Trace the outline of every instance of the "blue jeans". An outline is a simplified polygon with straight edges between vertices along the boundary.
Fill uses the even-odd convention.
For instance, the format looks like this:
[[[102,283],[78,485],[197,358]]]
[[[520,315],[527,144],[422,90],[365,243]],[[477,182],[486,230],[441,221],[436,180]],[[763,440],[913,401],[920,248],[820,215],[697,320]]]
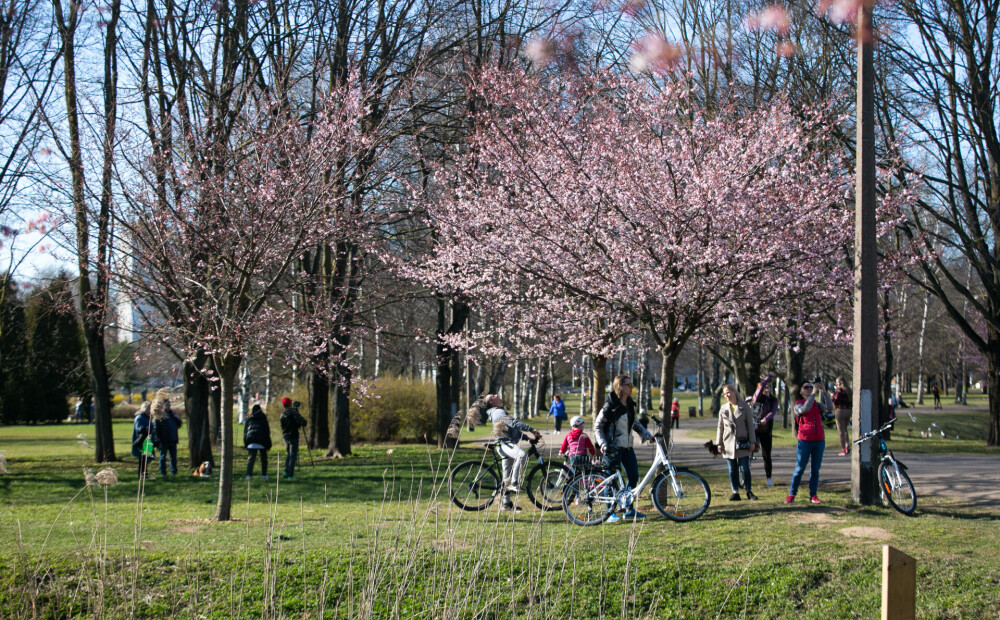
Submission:
[[[609,474],[613,474],[618,470],[619,464],[625,469],[627,480],[630,488],[635,488],[638,482],[639,472],[636,454],[633,448],[621,448],[611,455],[603,455],[603,463]]]
[[[177,444],[168,445],[166,444],[161,444],[158,449],[159,451],[159,468],[161,475],[166,476],[167,457],[169,453],[171,474],[176,476],[177,472]]]
[[[807,463],[811,461],[811,467],[809,483],[810,497],[817,495],[820,469],[825,448],[825,441],[810,441],[798,440],[796,455],[796,464],[791,481],[789,495],[796,495]]]
[[[750,460],[748,456],[737,459],[726,459],[728,467],[731,487],[733,493],[738,493],[740,486],[739,472],[742,470],[743,478],[747,492],[751,492],[751,483]]]

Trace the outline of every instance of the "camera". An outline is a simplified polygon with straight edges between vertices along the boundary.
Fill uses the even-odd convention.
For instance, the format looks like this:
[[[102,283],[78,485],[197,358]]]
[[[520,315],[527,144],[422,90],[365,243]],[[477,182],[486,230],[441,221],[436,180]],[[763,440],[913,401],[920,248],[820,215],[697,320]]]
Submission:
[[[750,443],[747,439],[747,441],[737,441],[736,444],[736,449],[739,450],[749,450],[750,448]]]
[[[293,407],[295,408],[299,408],[300,406],[300,401],[293,401]]]

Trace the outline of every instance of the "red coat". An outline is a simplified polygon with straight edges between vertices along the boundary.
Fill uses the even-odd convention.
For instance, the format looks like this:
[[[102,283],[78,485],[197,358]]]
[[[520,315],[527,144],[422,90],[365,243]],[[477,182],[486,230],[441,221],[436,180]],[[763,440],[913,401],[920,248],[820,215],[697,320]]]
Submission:
[[[825,437],[822,414],[819,406],[814,402],[809,410],[797,417],[798,426],[797,439],[807,441],[824,441]],[[796,405],[801,405],[805,403],[805,399],[796,400]]]
[[[673,402],[671,405],[671,418],[679,418],[680,408],[679,402]]]

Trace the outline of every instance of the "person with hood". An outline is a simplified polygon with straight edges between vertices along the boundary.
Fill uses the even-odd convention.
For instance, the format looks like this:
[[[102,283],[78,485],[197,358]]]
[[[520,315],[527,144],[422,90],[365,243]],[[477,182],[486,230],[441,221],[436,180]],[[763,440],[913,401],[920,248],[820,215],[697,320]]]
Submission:
[[[168,398],[156,397],[151,406],[151,416],[150,429],[151,441],[159,453],[159,467],[161,476],[166,476],[167,458],[169,454],[171,475],[177,475],[177,456],[178,430],[182,424],[181,419],[172,411]]]
[[[142,404],[136,414],[133,425],[132,446],[132,455],[138,458],[138,475],[140,479],[146,475],[146,468],[149,457],[142,452],[144,442],[149,435],[150,419],[150,403],[147,401]]]
[[[653,437],[641,424],[636,416],[636,405],[631,396],[633,384],[629,375],[622,374],[614,378],[612,388],[594,422],[594,429],[597,442],[602,454],[605,468],[613,475],[621,465],[625,469],[629,487],[633,488],[637,485],[639,474],[637,457],[633,447],[633,431],[639,434],[643,441],[652,441]],[[627,519],[642,519],[646,516],[630,505],[623,516]],[[607,521],[612,523],[622,521],[619,516],[612,514]]]
[[[245,422],[244,431],[244,444],[248,451],[249,455],[246,474],[246,480],[250,481],[256,459],[259,454],[261,462],[261,471],[263,480],[269,480],[267,473],[267,453],[270,449],[272,444],[268,419],[259,404],[254,404]]]
[[[679,429],[680,409],[679,401],[676,397],[672,401],[670,411],[671,425],[671,429],[675,428]]]
[[[725,401],[721,406],[718,415],[716,443],[720,453],[727,461],[732,494],[729,501],[740,501],[740,472],[742,474],[747,500],[758,500],[752,491],[750,464],[750,456],[756,449],[757,438],[750,406],[739,397],[736,389],[731,385],[725,385],[722,390]]]
[[[575,470],[586,467],[596,455],[596,449],[590,438],[585,434],[583,428],[585,423],[583,417],[575,416],[570,422],[571,430],[563,441],[560,450],[560,455],[567,457],[571,468]]]
[[[567,417],[565,404],[559,394],[554,394],[548,415],[554,417],[554,434],[560,434],[562,422]]]
[[[486,414],[487,419],[493,424],[493,435],[498,441],[497,450],[503,458],[502,466],[503,470],[503,484],[504,489],[502,506],[502,510],[515,510],[514,505],[509,494],[518,492],[521,471],[527,458],[527,453],[517,445],[525,433],[533,434],[536,440],[541,437],[541,433],[523,422],[513,418],[503,409],[502,399],[496,394],[487,395],[486,401],[488,408]]]
[[[289,480],[294,480],[294,471],[297,461],[299,445],[299,429],[306,427],[307,421],[298,411],[298,402],[293,403],[290,398],[285,397],[281,401],[284,409],[280,417],[280,426],[286,449],[286,456],[283,477]]]

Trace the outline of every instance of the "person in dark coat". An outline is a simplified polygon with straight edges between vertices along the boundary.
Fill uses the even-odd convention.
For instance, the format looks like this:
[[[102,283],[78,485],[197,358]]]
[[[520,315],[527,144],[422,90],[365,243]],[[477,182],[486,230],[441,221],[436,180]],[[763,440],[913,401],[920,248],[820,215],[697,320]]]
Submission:
[[[246,480],[250,480],[256,458],[260,455],[262,478],[269,481],[267,473],[267,453],[272,445],[269,424],[267,418],[259,404],[254,404],[246,420],[244,427],[244,444],[248,451],[249,455],[246,474]]]
[[[294,471],[298,456],[299,440],[299,430],[307,425],[306,419],[301,416],[297,408],[298,402],[293,404],[290,398],[286,397],[281,400],[284,408],[280,418],[280,425],[282,434],[286,447],[286,457],[283,477],[290,480],[294,479]]]
[[[140,479],[146,474],[146,468],[149,457],[142,453],[142,446],[149,434],[150,422],[150,402],[144,402],[139,408],[134,419],[132,441],[132,455],[138,458],[138,473]]]
[[[636,416],[636,405],[631,396],[633,385],[629,375],[622,374],[614,378],[612,388],[594,422],[594,430],[600,452],[603,456],[604,467],[611,474],[616,473],[620,465],[625,469],[629,487],[634,489],[638,482],[639,474],[637,458],[633,445],[633,432],[638,433],[644,441],[653,441],[653,436],[640,423]],[[645,515],[635,510],[634,506],[629,506],[623,517],[627,519],[643,519]],[[611,523],[621,522],[622,518],[613,513],[606,522]]]
[[[159,469],[162,476],[166,475],[168,454],[170,459],[170,468],[172,476],[177,474],[177,456],[178,430],[182,424],[182,420],[171,408],[169,400],[158,397],[152,402],[151,411],[150,433],[153,444],[159,452]]]

